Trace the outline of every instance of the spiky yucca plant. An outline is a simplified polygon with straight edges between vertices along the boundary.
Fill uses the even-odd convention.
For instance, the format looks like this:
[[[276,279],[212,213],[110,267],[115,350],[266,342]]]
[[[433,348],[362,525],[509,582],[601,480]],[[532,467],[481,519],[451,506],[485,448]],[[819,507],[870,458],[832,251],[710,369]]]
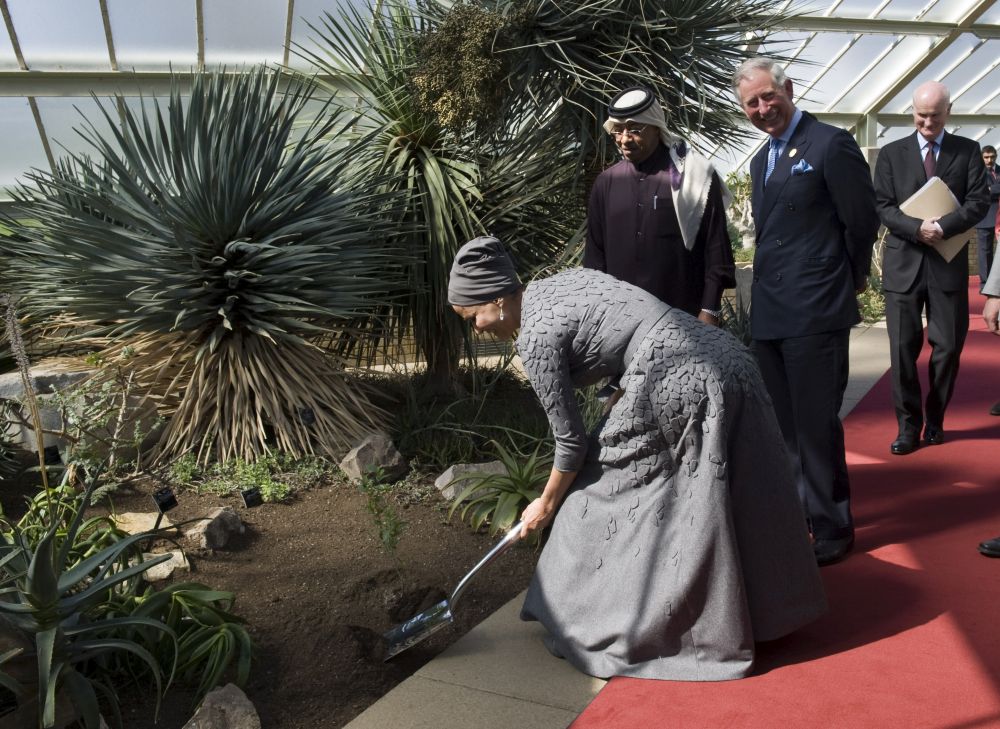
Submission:
[[[582,219],[582,210],[564,203],[565,190],[572,180],[572,164],[566,161],[567,148],[561,141],[543,137],[529,118],[519,117],[508,124],[481,130],[475,122],[458,128],[440,123],[440,111],[419,91],[420,52],[433,28],[406,2],[390,0],[379,4],[380,11],[343,8],[313,27],[318,45],[312,49],[302,48],[298,52],[333,79],[328,92],[351,94],[360,118],[353,137],[340,137],[353,185],[400,194],[397,220],[410,252],[407,289],[386,315],[396,337],[411,333],[427,364],[431,391],[449,390],[462,348],[462,323],[447,304],[447,282],[452,260],[460,244],[487,232],[501,238],[513,251],[523,275],[559,259]]]
[[[321,105],[313,122],[302,124],[313,92],[308,84],[259,68],[242,73],[208,72],[196,75],[189,91],[175,83],[168,101],[121,107],[98,103],[112,131],[104,134],[89,122],[79,131],[91,145],[90,156],[73,156],[53,174],[36,172],[28,176],[35,186],[21,188],[6,224],[15,234],[6,240],[14,280],[24,287],[23,309],[37,322],[67,311],[112,341],[106,360],[125,350],[140,386],[173,416],[160,443],[165,456],[194,451],[201,461],[239,457],[252,460],[275,446],[292,454],[334,453],[377,424],[380,416],[366,402],[364,390],[346,378],[337,362],[315,347],[314,337],[335,333],[397,287],[398,255],[385,243],[392,197],[381,191],[346,187],[328,138],[337,135],[345,123],[338,110]]]

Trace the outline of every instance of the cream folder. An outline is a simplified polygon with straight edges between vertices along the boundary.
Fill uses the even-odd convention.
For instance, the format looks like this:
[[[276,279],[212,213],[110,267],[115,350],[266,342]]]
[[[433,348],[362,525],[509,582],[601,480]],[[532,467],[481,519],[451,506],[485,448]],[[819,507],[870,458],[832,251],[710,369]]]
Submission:
[[[900,210],[907,215],[923,220],[942,217],[960,208],[958,201],[944,182],[940,178],[933,176],[923,186],[900,206]],[[949,263],[955,256],[970,240],[971,229],[962,233],[933,244],[934,249]]]

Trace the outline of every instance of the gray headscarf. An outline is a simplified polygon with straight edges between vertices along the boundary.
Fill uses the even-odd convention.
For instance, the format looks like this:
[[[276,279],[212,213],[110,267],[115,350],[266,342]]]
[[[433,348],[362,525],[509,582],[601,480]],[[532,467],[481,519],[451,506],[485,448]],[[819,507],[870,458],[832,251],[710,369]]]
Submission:
[[[448,290],[448,301],[450,305],[472,306],[488,302],[515,292],[521,288],[521,282],[517,275],[513,262],[499,240],[492,237],[483,236],[473,239],[462,246],[456,254],[451,271]]]

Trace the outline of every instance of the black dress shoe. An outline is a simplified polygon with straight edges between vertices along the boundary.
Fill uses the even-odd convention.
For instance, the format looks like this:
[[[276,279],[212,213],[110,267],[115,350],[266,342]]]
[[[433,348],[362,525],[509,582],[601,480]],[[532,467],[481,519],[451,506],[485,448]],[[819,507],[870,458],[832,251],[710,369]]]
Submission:
[[[943,429],[937,426],[931,425],[927,425],[924,434],[924,439],[927,445],[941,445],[944,441]]]
[[[996,402],[990,409],[990,414],[994,416],[1000,416],[1000,402]]]
[[[986,556],[1000,558],[1000,537],[999,537],[980,543],[978,548],[980,553]]]
[[[840,561],[845,558],[852,548],[854,544],[854,534],[845,537],[836,539],[816,539],[813,544],[813,548],[816,559],[819,566],[829,565]]]
[[[918,441],[916,437],[901,435],[891,443],[891,453],[897,455],[904,455],[914,452],[918,447]]]

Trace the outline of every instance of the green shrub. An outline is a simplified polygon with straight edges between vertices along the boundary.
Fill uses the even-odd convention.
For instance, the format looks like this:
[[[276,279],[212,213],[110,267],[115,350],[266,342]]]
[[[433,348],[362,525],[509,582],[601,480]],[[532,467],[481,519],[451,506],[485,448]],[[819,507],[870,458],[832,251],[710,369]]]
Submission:
[[[869,281],[867,289],[857,296],[858,304],[863,321],[867,323],[876,323],[885,317],[885,299],[880,277],[873,271],[869,276]]]
[[[84,517],[84,512],[99,488],[109,488],[105,467],[116,462],[115,445],[120,441],[123,405],[110,408],[99,398],[77,393],[57,397],[66,415],[73,411],[77,422],[64,434],[73,439],[60,486],[50,488],[42,465],[43,487],[28,503],[24,515],[15,523],[0,510],[0,620],[18,632],[22,643],[0,655],[0,686],[12,693],[19,704],[18,712],[37,712],[39,727],[50,727],[66,718],[59,697],[65,695],[85,728],[97,729],[102,702],[111,709],[115,725],[121,726],[116,685],[141,676],[155,684],[157,710],[165,688],[174,677],[197,685],[198,697],[219,683],[235,660],[238,681],[244,682],[249,671],[250,643],[241,619],[229,612],[233,594],[212,591],[199,585],[173,587],[160,594],[148,587],[140,594],[143,572],[170,558],[167,554],[145,559],[142,548],[155,534],[151,532],[128,536],[108,516]],[[20,340],[13,307],[8,298],[5,315],[23,379],[27,381],[28,361]],[[104,458],[82,446],[95,426],[103,427],[115,423]],[[37,423],[37,400],[29,389],[26,397],[33,423]],[[35,667],[28,673],[38,678],[29,684],[22,669],[27,661]],[[78,476],[88,484],[82,492],[75,487]],[[118,403],[128,403],[127,389]],[[112,392],[105,382],[100,392]],[[68,405],[79,396],[78,407]]]
[[[399,516],[391,501],[390,495],[393,489],[393,485],[384,482],[384,474],[381,468],[376,468],[366,473],[359,482],[359,489],[366,497],[366,509],[371,516],[378,533],[380,542],[387,553],[393,554],[400,540],[405,523]]]
[[[196,459],[193,454],[188,453],[181,456],[174,460],[170,465],[168,469],[168,476],[171,481],[183,485],[192,484],[201,474],[201,469]]]
[[[314,457],[297,458],[284,454],[269,454],[254,461],[235,459],[222,463],[215,463],[204,469],[199,467],[194,457],[187,454],[174,461],[169,470],[171,480],[179,486],[200,494],[208,493],[226,495],[249,489],[258,489],[264,502],[279,502],[287,500],[295,491],[315,485],[334,473],[334,466],[328,461]]]
[[[17,446],[5,436],[14,420],[14,413],[20,410],[17,403],[9,400],[0,399],[0,481],[12,478],[17,474],[19,467]]]
[[[251,461],[275,447],[294,454],[334,453],[380,426],[384,415],[366,401],[366,393],[312,340],[340,336],[403,285],[401,252],[387,241],[398,229],[392,212],[400,197],[345,180],[344,160],[329,140],[349,131],[355,121],[349,109],[312,103],[313,84],[258,65],[241,73],[206,71],[172,78],[169,101],[132,104],[100,101],[97,119],[78,128],[90,149],[59,161],[52,172],[30,170],[2,221],[14,234],[3,239],[5,266],[24,291],[22,311],[34,323],[50,323],[56,318],[88,322],[88,335],[108,338],[100,357],[111,362],[126,348],[135,353],[129,363],[139,395],[149,394],[170,418],[158,443],[163,461],[191,451],[201,463],[240,457]]]

